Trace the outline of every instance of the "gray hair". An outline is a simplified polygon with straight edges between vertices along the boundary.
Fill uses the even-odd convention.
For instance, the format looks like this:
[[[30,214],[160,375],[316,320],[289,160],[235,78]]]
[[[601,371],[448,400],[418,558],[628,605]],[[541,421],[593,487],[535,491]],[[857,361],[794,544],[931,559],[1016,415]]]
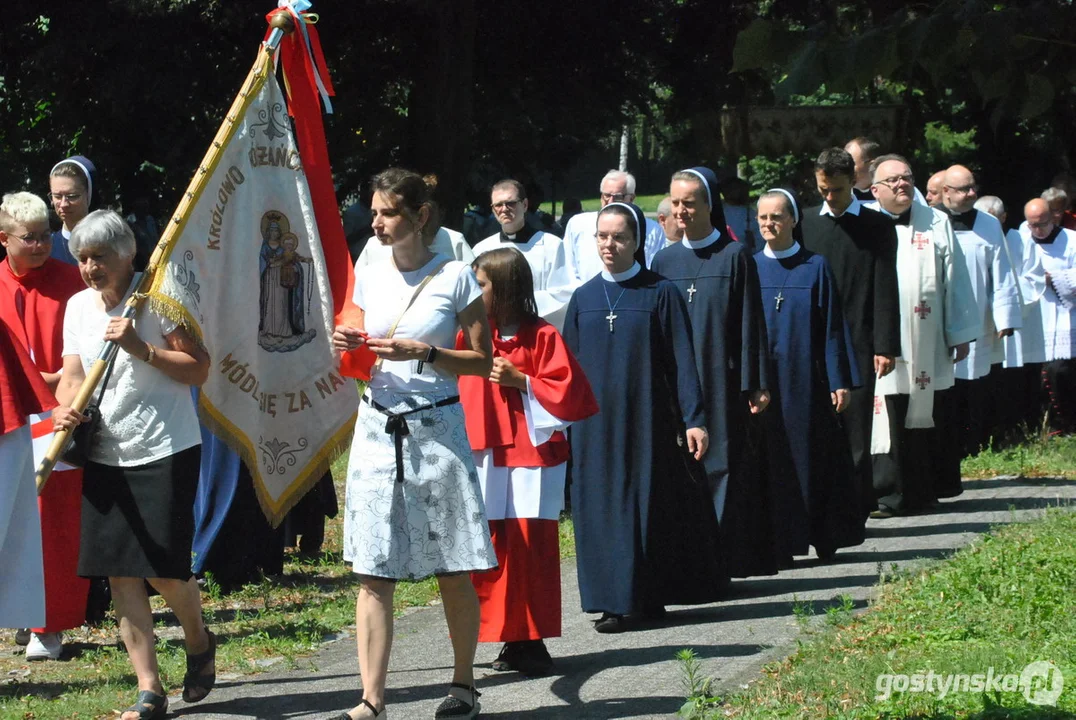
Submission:
[[[973,208],[979,211],[985,212],[999,219],[1005,214],[1005,207],[1003,202],[998,196],[982,196],[975,202]]]
[[[1057,187],[1050,187],[1042,192],[1040,198],[1048,203],[1048,204],[1061,199],[1067,206],[1069,198],[1065,190]]]
[[[671,202],[671,196],[666,196],[659,203],[656,210],[656,214],[664,216],[670,215],[672,211]]]
[[[129,260],[134,258],[136,251],[136,243],[134,234],[129,225],[113,210],[98,210],[90,213],[75,226],[68,241],[68,249],[75,258],[79,258],[80,250],[84,248],[106,248],[115,251],[121,258]]]
[[[879,167],[886,162],[892,161],[901,162],[909,168],[909,172],[915,173],[907,159],[901,155],[894,153],[878,156],[870,162],[869,171],[873,183]]]
[[[636,181],[633,175],[628,172],[614,169],[608,171],[602,180],[599,186],[599,192],[606,180],[625,180],[625,191],[627,194],[634,195],[636,191]]]

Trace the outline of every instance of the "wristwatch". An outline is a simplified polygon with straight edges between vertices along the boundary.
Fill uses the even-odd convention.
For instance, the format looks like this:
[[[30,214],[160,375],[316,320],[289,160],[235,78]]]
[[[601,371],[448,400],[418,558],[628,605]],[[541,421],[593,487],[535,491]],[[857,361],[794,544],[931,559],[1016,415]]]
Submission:
[[[425,358],[423,362],[432,364],[436,359],[439,353],[439,351],[437,347],[431,345]]]

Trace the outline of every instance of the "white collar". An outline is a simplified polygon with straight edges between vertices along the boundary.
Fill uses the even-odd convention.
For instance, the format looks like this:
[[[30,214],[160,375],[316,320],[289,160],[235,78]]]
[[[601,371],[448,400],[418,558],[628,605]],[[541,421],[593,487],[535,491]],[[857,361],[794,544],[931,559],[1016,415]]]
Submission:
[[[606,268],[601,271],[602,278],[611,282],[624,282],[636,276],[642,269],[639,263],[636,261],[628,270],[618,273],[610,273]]]
[[[768,257],[778,259],[782,259],[793,256],[800,251],[800,244],[795,240],[790,247],[784,250],[778,251],[774,251],[767,245],[765,245],[762,252]]]
[[[721,231],[715,227],[712,232],[704,238],[699,240],[690,240],[685,236],[681,241],[684,246],[694,250],[699,249],[703,249],[715,243],[721,236]]]
[[[69,240],[71,236],[71,232],[65,227],[61,225],[61,234],[64,239]]]
[[[850,214],[858,216],[863,205],[862,201],[853,193],[851,202],[841,215],[837,215],[833,212],[828,203],[824,201],[820,209],[819,215],[828,215],[834,217],[840,217],[846,214]]]

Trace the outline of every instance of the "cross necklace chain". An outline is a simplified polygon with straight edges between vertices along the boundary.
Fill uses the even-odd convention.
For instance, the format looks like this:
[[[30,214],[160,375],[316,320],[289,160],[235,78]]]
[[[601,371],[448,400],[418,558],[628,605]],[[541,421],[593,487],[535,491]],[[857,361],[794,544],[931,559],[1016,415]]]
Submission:
[[[606,298],[609,309],[609,314],[605,318],[609,324],[609,332],[614,333],[614,320],[618,317],[614,312],[617,306],[625,293],[627,288],[623,288],[615,303],[611,302],[606,285],[603,283],[602,285]]]
[[[774,296],[775,304],[775,308],[777,312],[780,312],[782,303],[785,299],[783,295],[783,289],[787,283],[788,279],[791,275],[790,270],[786,275],[781,287],[778,292],[776,296]]]
[[[696,285],[699,277],[706,263],[706,259],[700,259],[700,264],[692,281],[686,292],[688,296],[688,302],[689,304],[693,303],[694,296],[698,291]]]

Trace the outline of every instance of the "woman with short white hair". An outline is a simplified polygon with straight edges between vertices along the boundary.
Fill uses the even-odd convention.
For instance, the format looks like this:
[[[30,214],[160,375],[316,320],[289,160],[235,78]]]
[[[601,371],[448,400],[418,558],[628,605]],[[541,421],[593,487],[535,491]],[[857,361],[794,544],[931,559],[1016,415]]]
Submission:
[[[117,213],[103,210],[90,213],[72,231],[68,246],[88,287],[70,299],[64,320],[63,373],[56,393],[60,406],[52,413],[56,426],[69,429],[88,419],[69,406],[106,341],[115,342],[120,348],[103,378],[99,406],[100,420],[84,470],[81,540],[78,572],[85,577],[109,577],[120,632],[138,680],[138,701],[124,712],[121,720],[152,720],[166,716],[168,701],[160,678],[154,646],[152,615],[145,586],[146,580],[161,594],[183,627],[187,652],[183,699],[195,703],[208,695],[215,682],[215,638],[203,622],[199,589],[190,571],[194,500],[200,459],[200,432],[189,386],[201,386],[208,376],[209,358],[183,328],[143,307],[134,318],[123,317],[124,305],[141,278],[132,265],[136,248],[133,232]]]

